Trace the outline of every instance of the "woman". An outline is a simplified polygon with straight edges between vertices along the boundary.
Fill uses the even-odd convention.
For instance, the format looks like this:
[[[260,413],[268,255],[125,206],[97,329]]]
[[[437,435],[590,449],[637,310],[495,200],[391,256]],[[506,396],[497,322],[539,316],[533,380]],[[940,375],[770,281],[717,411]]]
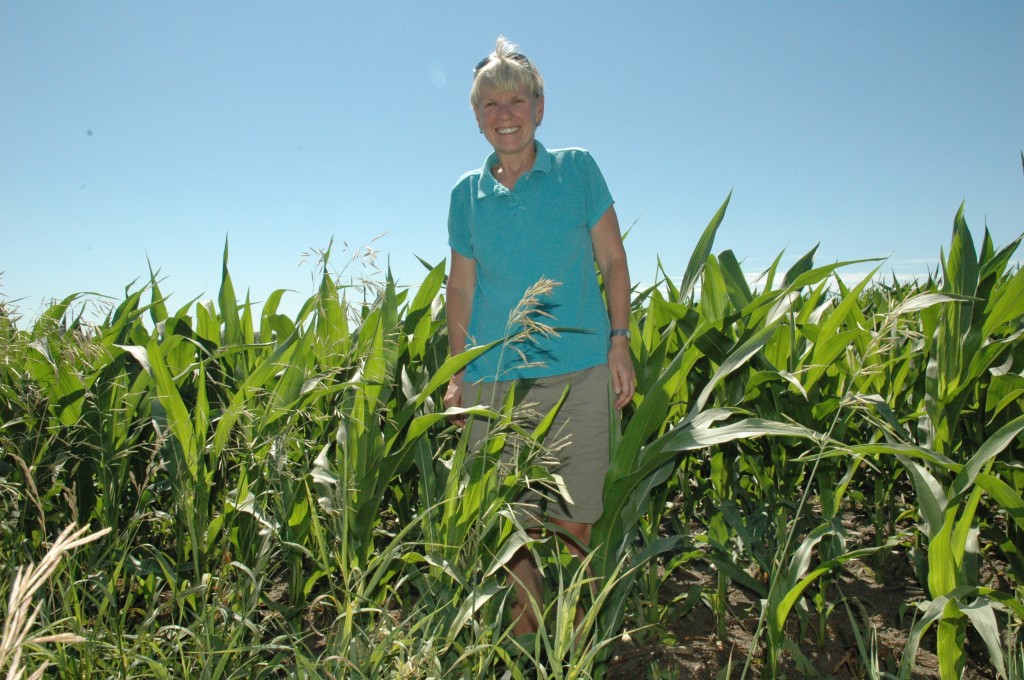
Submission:
[[[482,385],[501,395],[515,383],[517,397],[524,388],[539,412],[548,413],[569,385],[569,393],[555,425],[570,443],[559,451],[556,472],[564,479],[571,502],[547,502],[546,516],[573,537],[568,548],[581,557],[589,543],[591,528],[602,512],[602,490],[609,454],[609,400],[619,411],[632,400],[636,384],[629,345],[630,284],[626,257],[611,196],[598,166],[583,149],[546,150],[534,137],[544,115],[543,80],[535,66],[510,43],[499,36],[495,51],[476,66],[470,100],[478,126],[494,150],[481,168],[464,174],[452,191],[449,219],[450,270],[447,288],[447,323],[451,355],[462,352],[468,344],[481,345],[519,331],[508,326],[511,312],[538,281],[545,279],[557,284],[539,297],[540,308],[552,326],[566,329],[556,334],[535,334],[511,350],[498,346],[477,358],[451,380],[443,403],[449,408],[477,402]],[[528,598],[542,601],[542,579],[525,549],[509,564],[518,588],[513,613],[517,635],[536,631],[538,625]],[[604,281],[605,297],[601,295],[595,264]],[[477,389],[467,400],[467,385]],[[454,423],[464,424],[462,417],[452,416]]]

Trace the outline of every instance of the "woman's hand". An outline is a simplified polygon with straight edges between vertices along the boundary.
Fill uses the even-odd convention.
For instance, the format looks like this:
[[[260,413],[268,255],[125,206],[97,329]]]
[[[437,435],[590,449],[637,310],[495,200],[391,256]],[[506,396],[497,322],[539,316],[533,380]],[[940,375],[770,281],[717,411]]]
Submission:
[[[462,406],[464,386],[463,373],[459,372],[450,379],[446,393],[443,402],[446,409],[451,408],[457,408]],[[465,415],[460,414],[447,417],[449,421],[459,427],[464,427],[466,423],[466,419]]]
[[[608,363],[613,391],[616,396],[614,404],[615,408],[620,410],[630,403],[635,393],[635,372],[629,348],[628,338],[618,336],[611,339],[611,347],[608,353]]]

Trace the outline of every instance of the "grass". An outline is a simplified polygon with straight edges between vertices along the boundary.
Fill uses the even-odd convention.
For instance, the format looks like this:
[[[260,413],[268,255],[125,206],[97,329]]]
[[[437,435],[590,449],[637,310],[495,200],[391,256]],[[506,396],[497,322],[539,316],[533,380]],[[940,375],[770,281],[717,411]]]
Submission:
[[[23,652],[27,647],[49,644],[79,644],[87,641],[84,637],[71,633],[63,632],[41,635],[34,630],[43,603],[35,603],[35,596],[45,585],[58,566],[62,558],[79,547],[99,539],[110,532],[106,529],[90,534],[88,527],[75,528],[72,524],[59,535],[38,564],[17,568],[14,574],[0,642],[0,670],[7,668],[7,678],[21,679],[24,675]],[[29,676],[30,680],[42,679],[48,663],[44,662]]]

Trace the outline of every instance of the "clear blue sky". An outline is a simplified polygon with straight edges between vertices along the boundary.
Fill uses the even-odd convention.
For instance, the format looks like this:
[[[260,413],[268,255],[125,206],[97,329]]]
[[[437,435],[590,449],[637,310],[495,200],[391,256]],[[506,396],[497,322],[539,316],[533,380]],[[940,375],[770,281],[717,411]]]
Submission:
[[[520,2],[512,5],[442,2],[76,2],[0,0],[0,297],[32,319],[47,300],[86,290],[121,298],[126,285],[158,269],[173,307],[218,294],[223,241],[230,239],[230,268],[238,293],[260,301],[276,288],[296,290],[286,298],[294,310],[313,290],[314,267],[302,255],[335,241],[334,267],[341,268],[349,251],[371,244],[404,285],[418,285],[425,273],[416,256],[436,264],[447,256],[446,223],[449,190],[461,173],[482,163],[489,149],[476,128],[467,100],[472,68],[504,33],[537,63],[547,82],[546,117],[537,137],[548,147],[579,146],[590,149],[606,174],[623,228],[634,225],[626,243],[634,280],[651,281],[659,255],[670,274],[681,275],[700,232],[731,190],[734,196],[714,250],[733,249],[749,273],[761,271],[783,250],[789,263],[819,243],[818,262],[888,256],[887,271],[918,274],[934,267],[961,200],[977,240],[987,224],[999,246],[1024,233],[1024,2],[867,2]]]

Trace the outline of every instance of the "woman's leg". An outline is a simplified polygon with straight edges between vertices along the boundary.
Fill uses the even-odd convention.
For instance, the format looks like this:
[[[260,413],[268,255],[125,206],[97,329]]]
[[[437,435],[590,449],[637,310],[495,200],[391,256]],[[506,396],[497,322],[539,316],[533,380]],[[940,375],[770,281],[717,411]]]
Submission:
[[[519,636],[537,632],[539,624],[534,607],[539,607],[543,612],[544,602],[543,578],[529,550],[521,547],[510,560],[508,567],[515,591],[515,597],[511,610],[514,636]],[[536,538],[540,535],[531,530],[530,535]]]
[[[513,631],[516,636],[537,632],[539,625],[535,611],[535,604],[543,610],[545,600],[543,578],[529,550],[522,548],[510,559],[509,568],[515,590],[515,599],[512,607]],[[557,540],[561,541],[572,555],[582,560],[586,557],[591,535],[592,525],[553,518],[549,520],[563,528],[569,536],[560,535]],[[584,614],[582,607],[578,607],[575,618],[578,626]],[[531,536],[539,538],[539,532],[531,531]]]

